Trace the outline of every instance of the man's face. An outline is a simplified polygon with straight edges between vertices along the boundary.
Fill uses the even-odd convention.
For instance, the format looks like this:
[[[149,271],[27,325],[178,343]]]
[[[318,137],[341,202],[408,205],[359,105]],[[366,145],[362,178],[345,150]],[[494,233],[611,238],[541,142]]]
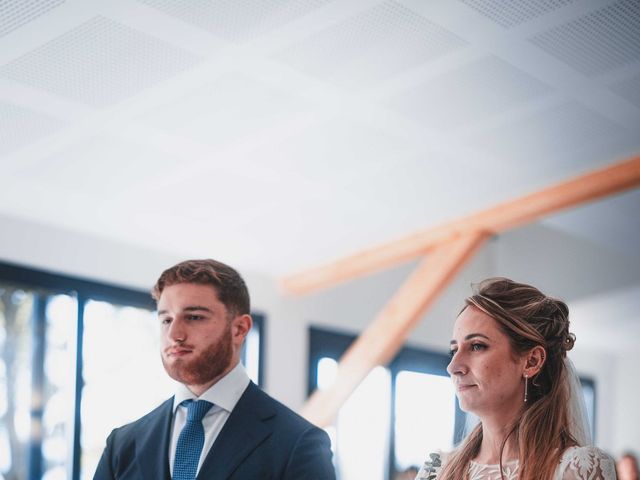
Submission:
[[[219,300],[216,289],[209,285],[181,283],[165,287],[158,301],[158,314],[161,325],[161,355],[164,368],[172,378],[184,384],[198,396],[227,373],[238,363],[241,344],[251,324],[249,315],[233,317]]]

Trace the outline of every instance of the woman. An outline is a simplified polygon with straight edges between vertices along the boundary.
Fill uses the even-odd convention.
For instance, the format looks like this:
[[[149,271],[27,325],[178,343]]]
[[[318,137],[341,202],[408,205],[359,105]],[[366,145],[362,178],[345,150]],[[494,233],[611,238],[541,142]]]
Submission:
[[[591,446],[578,378],[565,353],[573,347],[575,336],[569,332],[568,309],[564,302],[546,296],[536,288],[504,278],[493,278],[481,283],[476,294],[466,299],[466,305],[456,320],[451,345],[451,361],[447,369],[454,383],[461,409],[479,416],[480,422],[455,451],[448,455],[431,454],[415,480],[548,480],[609,480],[616,479],[614,461],[603,452]]]

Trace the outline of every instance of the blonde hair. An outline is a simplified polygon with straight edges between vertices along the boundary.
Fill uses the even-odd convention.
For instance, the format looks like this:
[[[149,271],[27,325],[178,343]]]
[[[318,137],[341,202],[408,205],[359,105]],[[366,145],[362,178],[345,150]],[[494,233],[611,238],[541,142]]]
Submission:
[[[502,454],[508,438],[513,434],[519,453],[519,480],[552,479],[565,448],[578,444],[569,430],[569,392],[564,361],[566,354],[574,345],[575,337],[569,330],[568,307],[563,301],[547,296],[533,286],[518,283],[506,278],[491,278],[483,281],[476,288],[476,293],[465,300],[465,308],[472,306],[479,309],[494,319],[501,331],[507,335],[513,351],[521,356],[536,346],[544,347],[546,359],[540,371],[529,384],[529,400],[523,404],[519,417],[510,428],[510,432],[503,440],[500,455],[500,470],[502,475]],[[483,437],[482,424],[478,424],[448,458],[439,478],[449,480],[462,480],[467,478],[469,462],[478,455]]]

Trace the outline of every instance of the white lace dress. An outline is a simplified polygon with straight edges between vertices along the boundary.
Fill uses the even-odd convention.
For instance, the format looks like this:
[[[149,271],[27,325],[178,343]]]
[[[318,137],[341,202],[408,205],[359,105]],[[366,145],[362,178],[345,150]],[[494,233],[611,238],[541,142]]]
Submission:
[[[572,447],[567,449],[562,456],[553,480],[616,480],[614,460],[604,452],[596,447],[589,446],[587,447]],[[416,480],[437,480],[446,460],[446,455],[442,455],[443,459],[439,453],[432,453],[417,475]],[[499,471],[499,465],[485,465],[471,461],[469,467],[469,480],[502,480]],[[503,463],[503,480],[518,480],[519,463],[517,459],[510,462]]]

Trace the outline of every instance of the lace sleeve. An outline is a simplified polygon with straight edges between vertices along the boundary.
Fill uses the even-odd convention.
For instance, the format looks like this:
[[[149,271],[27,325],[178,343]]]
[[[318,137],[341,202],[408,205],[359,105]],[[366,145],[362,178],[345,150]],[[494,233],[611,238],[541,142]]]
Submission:
[[[442,456],[440,452],[436,453],[430,453],[428,459],[424,463],[422,467],[418,473],[415,480],[434,480],[438,478],[440,471],[442,467]]]
[[[611,457],[601,450],[595,447],[590,446],[588,447],[573,447],[567,450],[563,456],[556,477],[559,480],[616,480],[615,465],[614,461]]]

